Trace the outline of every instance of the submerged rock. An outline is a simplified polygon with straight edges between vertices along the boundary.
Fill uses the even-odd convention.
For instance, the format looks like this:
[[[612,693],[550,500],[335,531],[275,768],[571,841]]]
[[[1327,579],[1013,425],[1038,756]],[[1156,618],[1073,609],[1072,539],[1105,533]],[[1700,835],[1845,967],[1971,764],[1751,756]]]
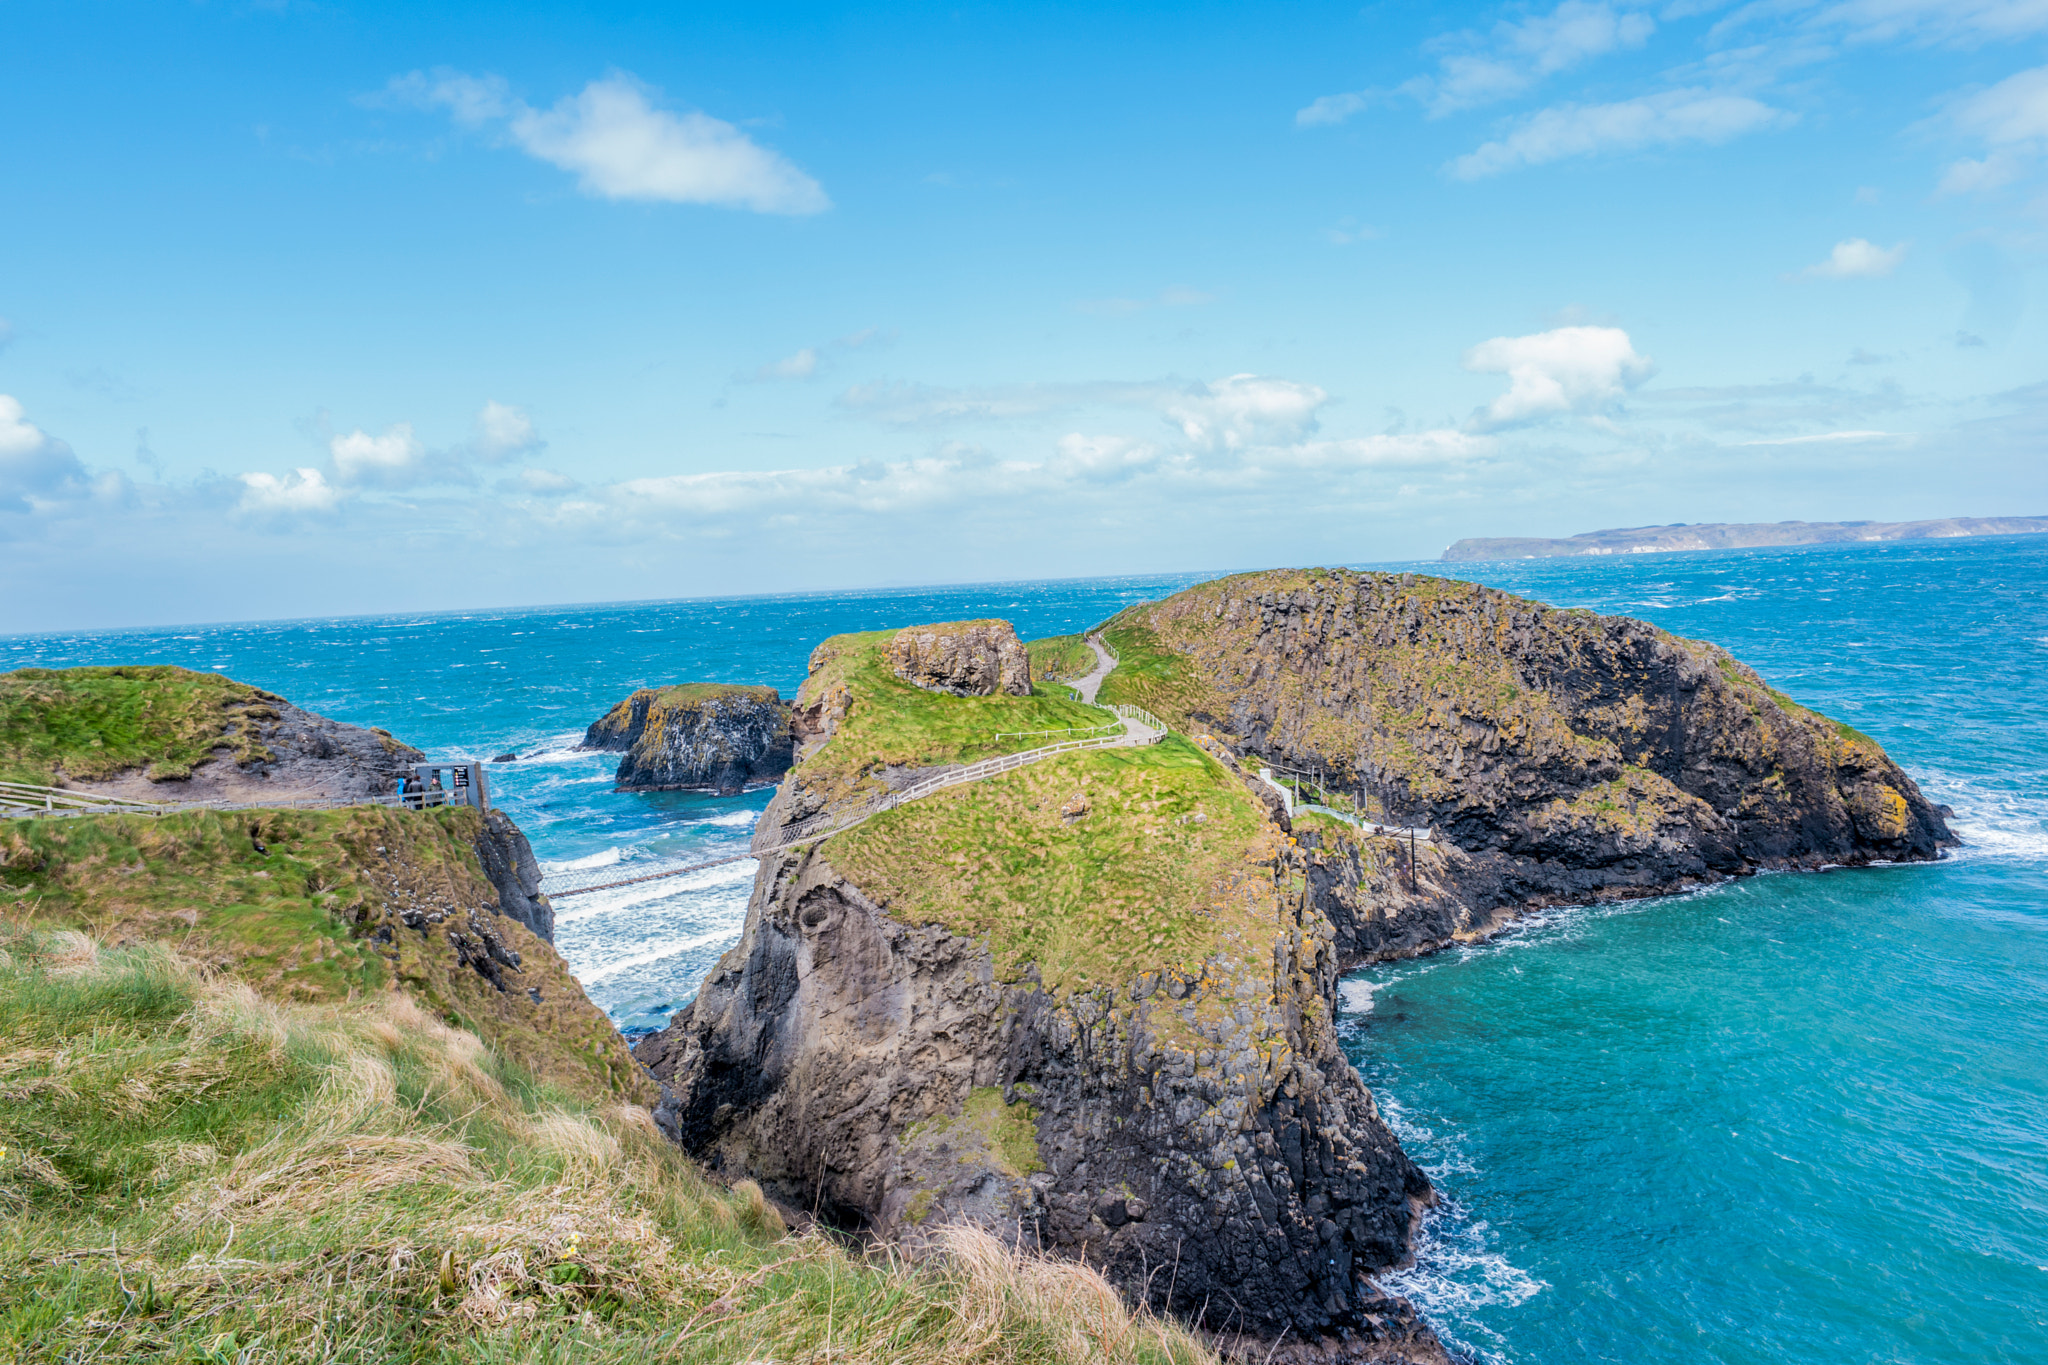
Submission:
[[[1028,653],[1009,622],[1000,620],[976,620],[907,628],[898,632],[888,650],[889,663],[895,675],[921,688],[962,696],[1031,695],[1030,663]]]
[[[639,689],[588,728],[582,750],[625,750],[615,778],[620,789],[648,790],[695,789],[733,796],[749,786],[776,781],[791,767],[793,748],[789,709],[773,687],[687,683],[679,686]]]

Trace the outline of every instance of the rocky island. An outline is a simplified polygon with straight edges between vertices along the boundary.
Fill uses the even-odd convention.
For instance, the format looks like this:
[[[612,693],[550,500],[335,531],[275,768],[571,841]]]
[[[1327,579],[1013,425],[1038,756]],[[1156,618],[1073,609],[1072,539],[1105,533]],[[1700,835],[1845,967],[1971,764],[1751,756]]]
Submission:
[[[588,728],[581,749],[624,751],[615,779],[620,790],[702,790],[733,796],[748,787],[776,782],[790,767],[792,747],[788,704],[770,687],[715,684],[687,684],[639,689]]]
[[[635,1050],[668,1090],[657,1120],[686,1149],[730,1176],[749,1175],[794,1205],[915,1244],[928,1230],[966,1222],[1101,1267],[1129,1298],[1280,1360],[1443,1361],[1428,1326],[1374,1277],[1408,1258],[1414,1218],[1434,1197],[1336,1044],[1336,979],[1349,966],[1490,933],[1531,905],[1659,894],[1760,870],[1935,857],[1951,839],[1942,816],[1873,741],[1786,698],[1725,652],[1631,620],[1558,610],[1464,582],[1313,570],[1229,577],[1120,614],[1100,631],[1120,659],[1100,697],[1146,706],[1178,731],[1153,747],[1075,751],[924,799],[762,860],[741,942],[717,964],[694,1003]],[[796,762],[762,820],[769,831],[998,751],[1000,735],[1099,726],[1101,713],[1038,691],[985,690],[1004,670],[1001,632],[985,631],[937,676],[903,676],[900,638],[970,638],[954,626],[826,640],[795,702]],[[1259,767],[1313,774],[1324,811],[1291,817]],[[1412,846],[1371,832],[1388,816],[1434,832]]]

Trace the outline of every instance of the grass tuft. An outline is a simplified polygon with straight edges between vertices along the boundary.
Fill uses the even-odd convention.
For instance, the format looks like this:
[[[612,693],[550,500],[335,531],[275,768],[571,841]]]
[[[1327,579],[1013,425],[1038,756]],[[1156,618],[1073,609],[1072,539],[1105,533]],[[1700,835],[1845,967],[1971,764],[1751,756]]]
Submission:
[[[395,991],[340,1006],[268,1001],[157,946],[105,948],[78,933],[0,924],[0,1358],[12,1361],[489,1362],[819,1361],[952,1365],[1209,1362],[1215,1359],[1176,1326],[1128,1312],[1094,1271],[1023,1256],[977,1233],[945,1230],[931,1259],[871,1258],[815,1232],[792,1236],[758,1187],[710,1185],[636,1106],[588,1102],[525,1078],[467,1031],[447,1027]]]

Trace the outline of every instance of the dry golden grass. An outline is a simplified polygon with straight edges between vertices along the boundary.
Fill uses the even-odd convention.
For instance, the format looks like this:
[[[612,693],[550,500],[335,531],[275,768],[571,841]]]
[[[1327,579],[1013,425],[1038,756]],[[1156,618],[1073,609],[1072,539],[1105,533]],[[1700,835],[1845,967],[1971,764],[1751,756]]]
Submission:
[[[815,1229],[794,1236],[757,1186],[715,1187],[657,1132],[645,1108],[586,1104],[533,1083],[465,1032],[448,1027],[396,993],[348,1006],[274,1005],[227,980],[208,980],[161,948],[105,949],[80,934],[0,934],[0,1299],[0,1359],[34,1361],[753,1361],[929,1365],[1213,1360],[1178,1327],[1127,1311],[1095,1271],[1022,1255],[974,1231],[946,1230],[927,1259],[872,1258]]]

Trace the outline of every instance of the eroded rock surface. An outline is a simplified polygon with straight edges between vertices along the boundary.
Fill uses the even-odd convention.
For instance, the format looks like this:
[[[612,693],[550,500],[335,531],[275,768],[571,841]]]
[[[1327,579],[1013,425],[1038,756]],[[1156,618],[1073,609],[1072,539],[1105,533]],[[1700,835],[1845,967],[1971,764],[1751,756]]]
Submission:
[[[1418,953],[1498,927],[1525,905],[1667,891],[1757,869],[1935,856],[1950,837],[1941,815],[1873,741],[1784,699],[1726,653],[1635,622],[1551,609],[1473,586],[1367,574],[1262,574],[1221,581],[1124,613],[1107,631],[1134,667],[1110,698],[1140,702],[1197,738],[1265,812],[1244,854],[1260,915],[1171,967],[1134,941],[1121,981],[1048,990],[1036,965],[999,969],[992,942],[907,916],[833,865],[832,840],[775,854],[759,870],[742,942],[719,962],[694,1003],[635,1051],[668,1088],[658,1119],[680,1144],[724,1171],[759,1178],[787,1202],[902,1239],[943,1221],[969,1220],[1103,1268],[1125,1292],[1280,1361],[1445,1361],[1426,1323],[1373,1277],[1407,1259],[1414,1216],[1433,1196],[1336,1043],[1337,974],[1358,961]],[[1410,846],[1307,815],[1290,819],[1278,795],[1252,776],[1262,762],[1296,767],[1440,834]],[[870,699],[821,645],[794,722],[807,759]],[[940,667],[937,643],[904,631],[889,651],[896,672],[926,687],[986,686],[996,666]],[[829,804],[797,768],[763,816],[771,830]],[[929,850],[930,877],[958,880],[969,860],[957,844]],[[1171,839],[1176,825],[1135,821],[1132,838]],[[1021,827],[1021,818],[972,826],[985,841]],[[1030,867],[1038,846],[1015,841],[1004,854]]]
[[[889,660],[895,675],[919,687],[962,696],[1031,695],[1029,654],[1007,620],[976,620],[906,628],[897,634],[889,649]]]
[[[747,787],[777,781],[791,766],[793,746],[789,707],[771,687],[687,683],[673,687],[639,689],[588,728],[582,749],[626,751],[615,776],[620,789],[656,790],[695,789],[733,796]]]
[[[227,736],[211,757],[183,773],[149,775],[141,768],[97,780],[65,779],[63,786],[141,801],[261,801],[306,798],[348,798],[391,794],[425,753],[399,741],[383,730],[350,725],[307,711],[281,697],[252,689],[247,701],[235,701],[226,708]],[[237,749],[250,757],[238,763]]]

